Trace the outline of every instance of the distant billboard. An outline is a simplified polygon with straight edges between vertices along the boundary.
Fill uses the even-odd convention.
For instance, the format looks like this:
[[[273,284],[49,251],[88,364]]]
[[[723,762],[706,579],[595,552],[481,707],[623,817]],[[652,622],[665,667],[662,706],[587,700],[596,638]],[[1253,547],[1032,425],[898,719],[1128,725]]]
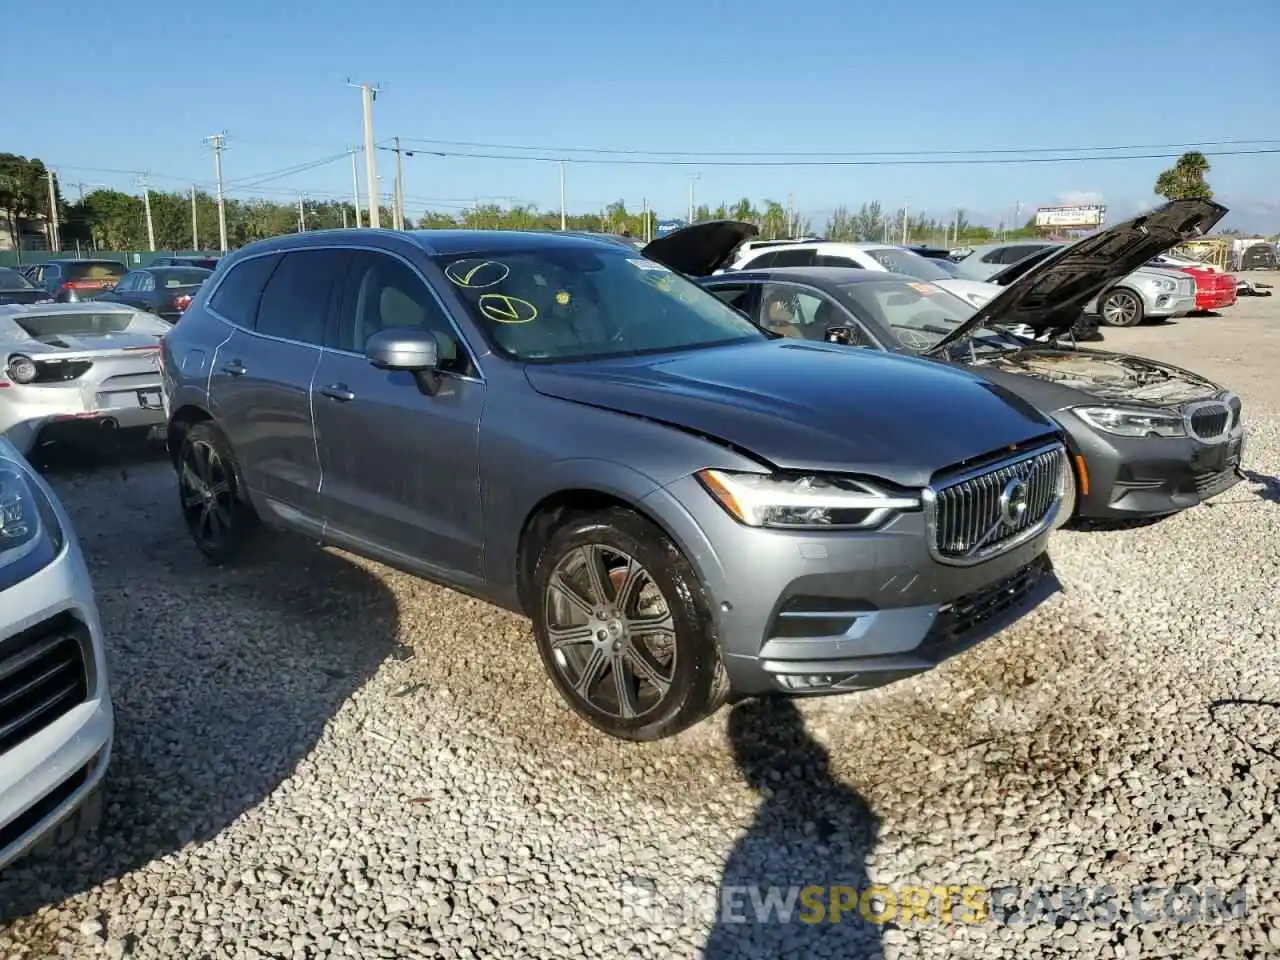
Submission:
[[[1036,211],[1035,223],[1038,228],[1081,229],[1098,228],[1106,222],[1106,207],[1101,205],[1076,205],[1078,206],[1042,207]]]
[[[680,219],[657,220],[656,227],[656,236],[660,237],[686,226],[686,222]]]

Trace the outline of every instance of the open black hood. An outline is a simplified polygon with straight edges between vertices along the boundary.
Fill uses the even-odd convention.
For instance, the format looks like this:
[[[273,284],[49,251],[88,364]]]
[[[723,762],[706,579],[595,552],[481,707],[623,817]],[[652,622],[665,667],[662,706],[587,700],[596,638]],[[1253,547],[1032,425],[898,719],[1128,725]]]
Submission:
[[[739,246],[745,241],[758,235],[759,231],[755,225],[745,222],[730,220],[716,220],[692,224],[650,242],[641,250],[644,256],[689,277],[700,278],[709,276],[727,264]]]
[[[1149,262],[1151,258],[1193,238],[1205,235],[1229,212],[1224,206],[1204,199],[1173,200],[1152,211],[1098,232],[1059,250],[1031,268],[931,349],[932,353],[990,323],[1006,325],[1025,324],[1040,333],[1070,328],[1085,306],[1114,282]]]

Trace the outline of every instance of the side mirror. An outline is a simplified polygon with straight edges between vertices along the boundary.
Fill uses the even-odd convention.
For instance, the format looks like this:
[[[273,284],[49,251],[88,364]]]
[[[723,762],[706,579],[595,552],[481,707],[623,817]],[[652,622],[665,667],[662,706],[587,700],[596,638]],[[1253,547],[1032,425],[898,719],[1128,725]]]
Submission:
[[[440,386],[438,372],[442,358],[439,339],[433,334],[419,328],[392,328],[382,330],[370,337],[366,344],[365,354],[368,361],[375,368],[392,371],[403,371],[412,373],[420,390],[430,396],[438,392]],[[454,350],[446,350],[449,355]]]

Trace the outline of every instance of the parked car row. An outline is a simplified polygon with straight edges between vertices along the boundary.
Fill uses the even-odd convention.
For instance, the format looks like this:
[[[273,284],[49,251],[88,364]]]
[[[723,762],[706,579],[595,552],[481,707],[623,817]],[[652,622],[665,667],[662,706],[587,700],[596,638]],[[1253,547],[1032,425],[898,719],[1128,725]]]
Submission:
[[[1177,201],[1049,257],[980,307],[933,281],[886,270],[768,267],[717,274],[756,228],[727,220],[693,225],[644,246],[576,235],[490,231],[317,231],[257,242],[231,254],[172,327],[153,319],[164,338],[126,343],[143,312],[115,304],[8,306],[27,365],[10,362],[25,387],[37,383],[29,367],[67,360],[64,350],[134,348],[158,359],[165,433],[175,473],[175,500],[195,546],[212,564],[235,563],[271,530],[293,531],[527,615],[550,681],[573,710],[606,735],[644,742],[670,736],[702,720],[731,696],[847,694],[917,674],[1003,630],[1060,590],[1048,548],[1053,531],[1076,516],[1156,515],[1183,509],[1235,482],[1244,428],[1238,399],[1189,372],[1123,355],[1034,345],[990,327],[1006,320],[1054,333],[1070,327],[1084,304],[1137,265],[1218,223],[1226,209],[1207,201]],[[1,532],[0,573],[7,619],[0,623],[0,729],[21,735],[0,747],[0,864],[50,836],[91,804],[110,750],[111,727],[96,620],[69,524],[43,484],[10,445],[0,449]],[[20,698],[34,678],[64,684],[31,701]],[[106,358],[79,361],[109,384]],[[130,372],[129,389],[153,382]]]

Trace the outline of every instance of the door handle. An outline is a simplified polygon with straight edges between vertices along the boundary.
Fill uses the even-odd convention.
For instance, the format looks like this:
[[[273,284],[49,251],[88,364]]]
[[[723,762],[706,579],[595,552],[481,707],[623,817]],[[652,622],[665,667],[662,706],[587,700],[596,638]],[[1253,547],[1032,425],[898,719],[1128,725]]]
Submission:
[[[319,392],[323,395],[339,402],[346,402],[354,400],[355,396],[354,392],[350,391],[345,384],[337,383],[320,388]]]
[[[247,371],[242,362],[238,359],[233,359],[224,364],[221,368],[222,371],[232,376],[243,376]]]

